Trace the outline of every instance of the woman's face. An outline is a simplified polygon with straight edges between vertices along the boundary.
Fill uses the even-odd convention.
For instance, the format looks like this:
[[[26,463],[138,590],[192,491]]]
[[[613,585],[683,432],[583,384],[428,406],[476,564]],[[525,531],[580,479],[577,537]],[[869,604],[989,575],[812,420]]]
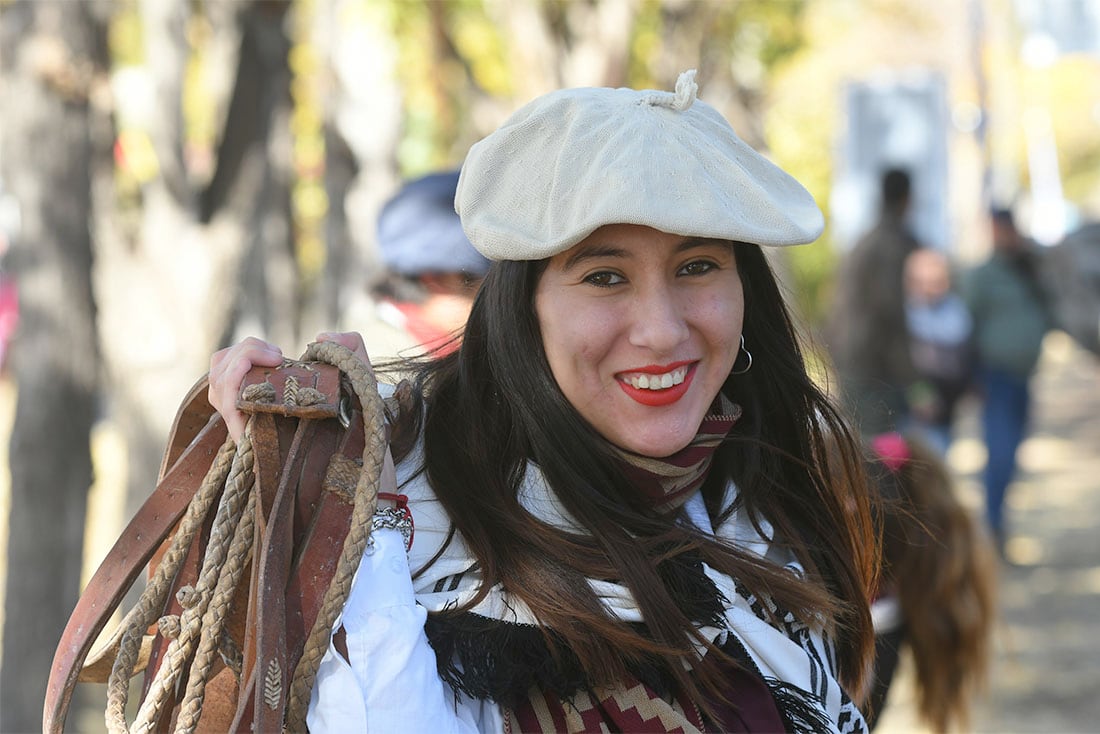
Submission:
[[[567,251],[553,257],[540,278],[534,299],[546,356],[557,384],[575,409],[607,440],[625,450],[652,457],[666,457],[686,446],[695,435],[737,357],[744,313],[743,291],[732,246],[725,242],[672,235],[641,225],[605,225]]]

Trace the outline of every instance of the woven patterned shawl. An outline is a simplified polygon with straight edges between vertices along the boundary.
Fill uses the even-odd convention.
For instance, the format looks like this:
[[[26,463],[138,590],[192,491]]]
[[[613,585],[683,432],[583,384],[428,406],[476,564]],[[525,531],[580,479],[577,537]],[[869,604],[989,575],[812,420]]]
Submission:
[[[416,520],[416,540],[410,555],[412,569],[428,568],[414,579],[417,602],[430,611],[426,629],[438,659],[441,677],[458,693],[476,699],[497,701],[510,731],[630,731],[635,732],[768,731],[777,709],[786,731],[850,733],[867,732],[861,713],[839,686],[834,648],[820,626],[810,626],[697,559],[677,559],[677,583],[685,588],[694,608],[684,610],[706,639],[738,661],[739,668],[730,671],[733,700],[749,706],[720,713],[721,722],[705,722],[696,705],[679,694],[667,675],[647,668],[631,669],[633,678],[612,689],[591,687],[573,653],[562,646],[551,650],[531,611],[498,585],[470,611],[456,615],[452,610],[473,598],[482,583],[474,558],[457,532],[451,537],[451,522],[423,476],[415,473],[422,444],[398,466],[398,477]],[[698,438],[682,453],[691,460],[634,464],[639,481],[649,484],[654,500],[673,506],[680,503],[698,526],[708,524],[702,497],[697,491],[713,450],[739,414],[736,406],[726,406],[704,424]],[[745,514],[735,510],[719,527],[702,529],[801,575],[802,569],[791,556],[768,542],[772,527],[761,522],[762,537]],[[529,465],[518,495],[523,507],[542,521],[572,533],[586,532],[561,506],[536,466]],[[589,583],[610,613],[629,624],[645,623],[629,589],[611,581],[591,579]],[[766,697],[750,690],[753,685],[764,685],[775,707],[769,714]],[[736,487],[729,486],[722,506],[733,505]]]

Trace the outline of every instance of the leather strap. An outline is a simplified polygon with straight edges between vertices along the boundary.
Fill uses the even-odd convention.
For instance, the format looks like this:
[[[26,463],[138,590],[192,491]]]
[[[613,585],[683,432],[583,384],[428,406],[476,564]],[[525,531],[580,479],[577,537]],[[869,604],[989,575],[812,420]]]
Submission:
[[[260,601],[255,623],[258,629],[256,636],[256,688],[254,692],[253,727],[255,731],[278,731],[282,728],[286,697],[293,671],[289,666],[286,639],[286,589],[292,561],[293,539],[293,517],[296,496],[306,452],[315,427],[314,421],[307,419],[300,421],[290,448],[260,547],[256,588],[252,592]],[[239,731],[244,727],[233,727]]]
[[[137,512],[107,555],[81,595],[64,631],[54,656],[44,702],[43,730],[52,734],[61,733],[74,687],[79,677],[81,668],[95,640],[143,568],[183,514],[199,486],[194,477],[203,477],[228,434],[220,416],[210,418],[191,443],[172,465],[147,501]],[[177,424],[183,416],[193,417],[197,399],[205,403],[205,381],[200,381],[202,390],[193,389],[177,417]]]
[[[158,476],[158,483],[205,426],[216,412],[209,402],[207,394],[209,385],[208,375],[203,375],[188,391],[181,402],[181,407],[177,413],[169,433],[169,438]]]

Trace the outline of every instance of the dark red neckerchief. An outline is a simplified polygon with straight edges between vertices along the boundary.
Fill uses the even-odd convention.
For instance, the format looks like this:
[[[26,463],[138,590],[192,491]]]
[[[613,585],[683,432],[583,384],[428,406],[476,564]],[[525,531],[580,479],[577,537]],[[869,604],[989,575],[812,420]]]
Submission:
[[[652,458],[616,449],[622,468],[628,479],[656,505],[664,509],[672,509],[684,503],[703,483],[709,469],[713,453],[726,437],[742,413],[741,407],[719,394],[709,414],[704,418],[694,439],[684,448],[668,457]]]

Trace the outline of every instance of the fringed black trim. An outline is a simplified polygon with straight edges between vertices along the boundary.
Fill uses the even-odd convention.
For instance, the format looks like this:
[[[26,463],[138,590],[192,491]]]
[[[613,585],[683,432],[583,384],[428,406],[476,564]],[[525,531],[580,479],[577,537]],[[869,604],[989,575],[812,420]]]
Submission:
[[[695,553],[685,553],[674,557],[658,565],[658,574],[671,597],[676,600],[682,612],[698,626],[709,626],[725,628],[725,613],[730,601],[719,591],[714,583],[705,573],[701,557]]]
[[[444,612],[429,615],[426,625],[427,635],[436,653],[438,670],[442,679],[453,688],[475,699],[490,699],[512,708],[535,687],[556,693],[564,699],[587,686],[587,680],[576,656],[562,645],[557,646],[558,662],[550,655],[543,632],[534,626],[504,622],[469,613]]]
[[[475,699],[490,699],[509,708],[527,697],[532,687],[568,701],[578,692],[592,687],[575,653],[551,632],[549,636],[554,649],[551,653],[544,632],[535,626],[506,622],[472,613],[447,610],[427,616],[426,633],[435,652],[440,677],[453,688]],[[723,626],[725,606],[728,602],[704,572],[700,557],[682,554],[661,564],[657,570],[670,594],[680,602],[681,610],[697,625]],[[629,673],[661,696],[674,689],[674,676],[657,660],[650,659],[628,666]],[[632,625],[640,635],[649,636],[645,624]]]
[[[821,705],[813,702],[816,697],[800,688],[772,677],[765,677],[764,681],[771,693],[784,722],[786,731],[793,732],[819,733],[824,734],[835,731],[834,726],[825,713]]]

